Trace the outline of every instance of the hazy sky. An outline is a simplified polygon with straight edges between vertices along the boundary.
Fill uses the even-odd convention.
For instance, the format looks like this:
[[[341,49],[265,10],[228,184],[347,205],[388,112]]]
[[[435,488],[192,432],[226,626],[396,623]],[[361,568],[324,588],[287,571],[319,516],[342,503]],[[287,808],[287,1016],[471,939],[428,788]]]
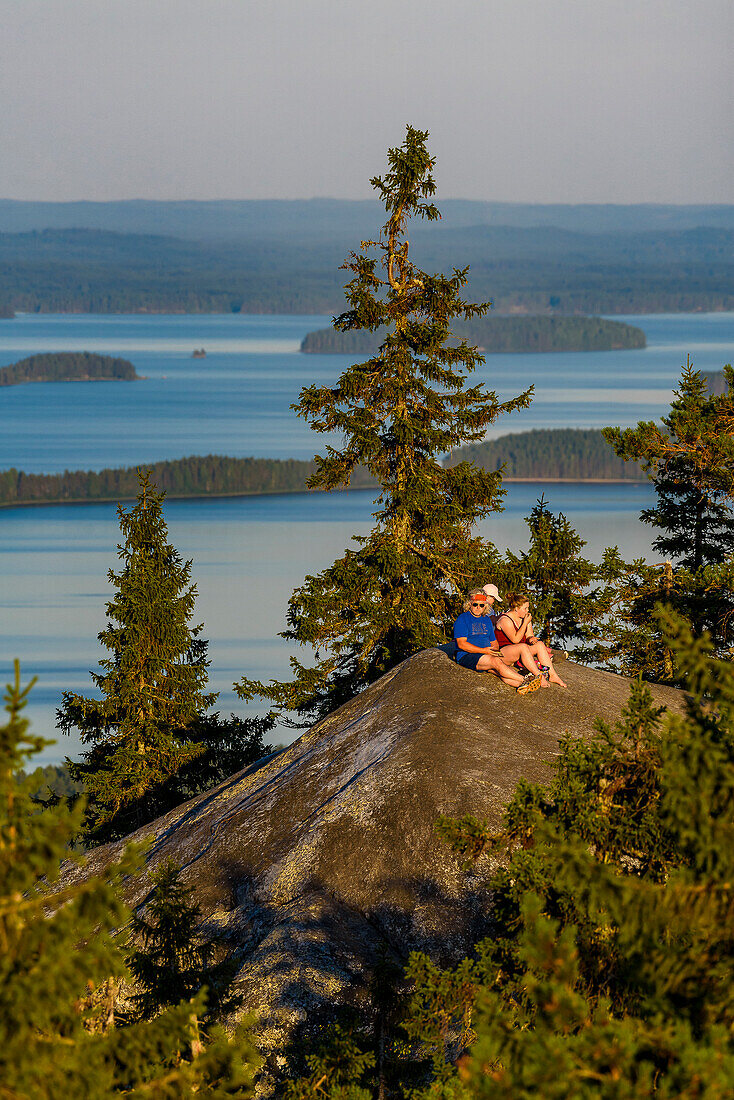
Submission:
[[[386,147],[401,143],[405,122],[430,131],[440,196],[536,202],[734,202],[733,88],[734,1],[730,0],[0,0],[0,198],[34,199],[368,197],[370,176],[383,171]]]

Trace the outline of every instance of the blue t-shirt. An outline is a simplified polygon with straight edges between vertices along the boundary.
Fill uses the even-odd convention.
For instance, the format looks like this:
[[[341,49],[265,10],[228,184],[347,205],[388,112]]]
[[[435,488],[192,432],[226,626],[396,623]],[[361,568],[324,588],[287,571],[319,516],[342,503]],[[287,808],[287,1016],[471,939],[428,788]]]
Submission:
[[[470,611],[462,613],[457,619],[454,625],[453,634],[455,639],[464,638],[477,647],[486,648],[495,640],[495,634],[492,622],[488,615],[474,616]],[[457,648],[456,658],[458,659],[463,650]]]

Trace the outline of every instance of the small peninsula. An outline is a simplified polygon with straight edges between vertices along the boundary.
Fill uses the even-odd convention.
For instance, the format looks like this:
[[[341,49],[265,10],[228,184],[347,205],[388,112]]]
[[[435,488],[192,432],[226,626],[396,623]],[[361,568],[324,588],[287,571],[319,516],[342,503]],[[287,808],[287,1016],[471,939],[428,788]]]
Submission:
[[[498,316],[493,315],[457,323],[454,327],[456,336],[478,346],[487,354],[512,353],[599,351],[640,348],[646,347],[646,337],[642,330],[622,322],[612,321],[597,317],[540,315]],[[328,354],[371,355],[376,353],[385,333],[384,328],[372,333],[364,331],[339,332],[332,328],[308,333],[302,342],[301,351],[305,353]]]
[[[140,379],[133,364],[125,359],[85,352],[44,353],[32,356],[0,369],[0,386],[8,386],[36,382],[111,380],[130,381]]]
[[[470,461],[486,469],[495,470],[504,466],[505,480],[603,481],[608,480],[644,481],[647,477],[638,465],[618,458],[599,430],[547,429],[512,434],[457,449],[443,461],[452,466],[462,461]],[[212,455],[194,456],[142,465],[151,469],[153,482],[172,499],[308,492],[307,480],[316,470],[314,461]],[[0,471],[0,507],[39,504],[117,501],[135,499],[138,488],[137,467],[41,474],[28,473],[12,468]],[[377,484],[364,468],[356,467],[350,482],[351,489],[374,488]]]

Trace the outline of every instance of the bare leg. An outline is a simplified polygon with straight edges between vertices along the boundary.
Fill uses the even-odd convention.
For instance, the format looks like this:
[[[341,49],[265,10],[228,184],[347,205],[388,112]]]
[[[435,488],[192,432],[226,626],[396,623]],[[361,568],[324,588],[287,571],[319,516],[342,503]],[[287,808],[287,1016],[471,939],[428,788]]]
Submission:
[[[519,659],[527,671],[535,674],[539,671],[530,648],[526,643],[518,643],[507,645],[502,647],[501,654],[502,660],[512,666]]]
[[[499,653],[485,654],[477,662],[477,671],[494,672],[503,682],[516,689],[523,687],[523,691],[534,690],[539,686],[545,686],[544,682],[537,674],[537,668],[535,671],[535,682],[528,688],[529,675],[523,676],[513,666],[507,665]]]
[[[503,682],[515,687],[520,685],[523,681],[523,677],[515,668],[508,666],[498,654],[484,654],[479,660],[477,664],[477,670],[495,673]]]
[[[558,675],[555,671],[549,651],[543,642],[537,641],[530,647],[532,652],[538,659],[540,663],[548,667],[548,677],[549,681],[563,687],[567,687],[567,685]]]

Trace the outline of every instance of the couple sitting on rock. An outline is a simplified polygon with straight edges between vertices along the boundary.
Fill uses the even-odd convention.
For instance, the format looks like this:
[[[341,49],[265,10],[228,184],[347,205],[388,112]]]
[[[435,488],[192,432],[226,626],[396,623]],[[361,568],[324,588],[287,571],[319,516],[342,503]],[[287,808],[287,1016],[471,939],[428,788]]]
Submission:
[[[497,587],[491,584],[471,591],[454,626],[454,637],[457,648],[455,658],[459,664],[477,671],[494,673],[505,683],[516,688],[518,694],[525,694],[554,683],[563,687],[567,686],[554,670],[551,655],[544,643],[534,636],[527,595],[521,592],[509,594],[507,598],[508,610],[499,615],[494,612],[494,601],[501,602]]]

